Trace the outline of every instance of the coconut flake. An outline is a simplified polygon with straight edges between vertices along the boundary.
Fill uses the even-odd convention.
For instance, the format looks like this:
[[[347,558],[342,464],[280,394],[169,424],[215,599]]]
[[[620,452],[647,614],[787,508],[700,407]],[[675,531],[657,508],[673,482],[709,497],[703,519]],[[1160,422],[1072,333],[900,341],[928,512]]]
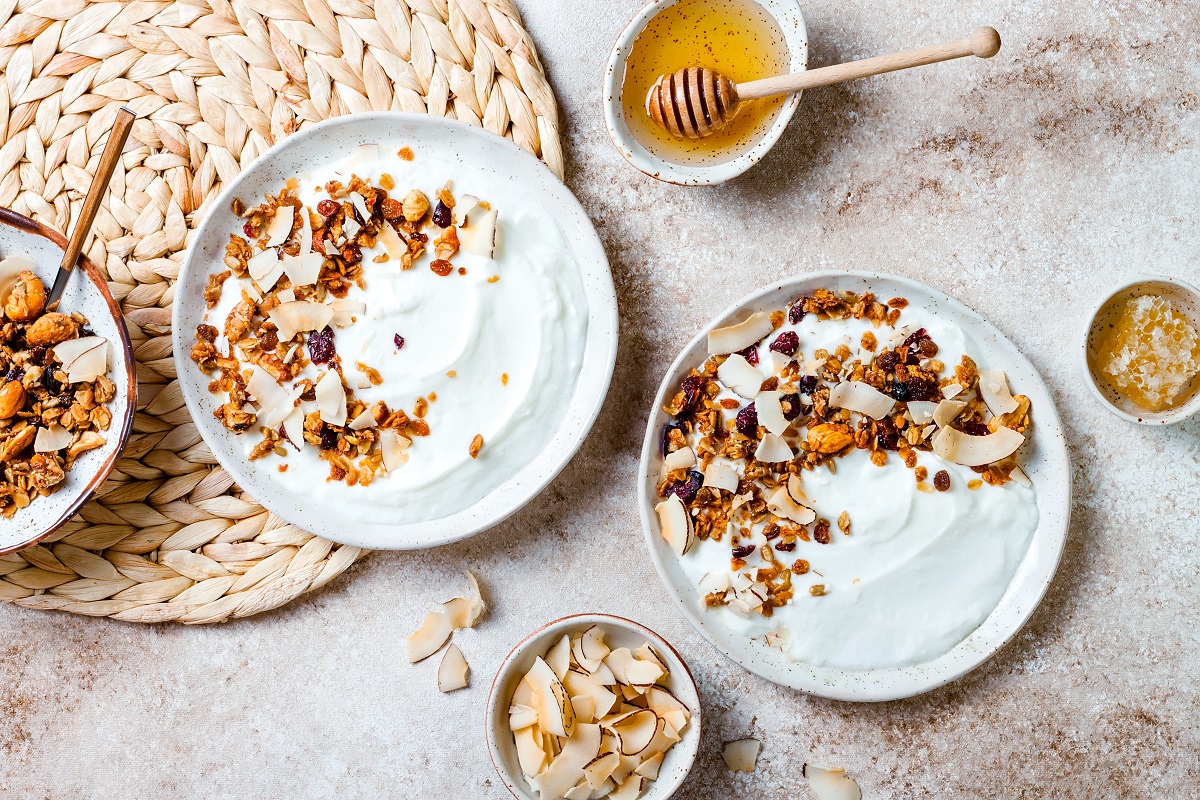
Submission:
[[[376,240],[385,248],[390,260],[400,263],[402,255],[408,252],[407,247],[401,239],[399,235],[390,224],[385,221],[381,226]]]
[[[774,329],[768,314],[764,312],[755,312],[738,324],[715,329],[708,333],[707,341],[710,354],[719,355],[740,351],[760,341]]]
[[[343,221],[342,229],[344,236],[347,242],[353,239],[362,230],[362,226],[351,216],[347,216]]]
[[[965,466],[983,466],[1003,459],[1013,454],[1023,443],[1026,437],[1010,428],[1002,427],[995,432],[985,436],[971,436],[951,427],[944,427],[932,439],[933,450],[936,455],[948,461]]]
[[[548,754],[543,750],[541,736],[536,726],[532,725],[515,731],[514,737],[517,749],[519,763],[524,774],[528,777],[532,778],[537,776],[544,770],[548,760]]]
[[[942,398],[949,399],[954,398],[963,392],[964,388],[958,383],[951,383],[941,389]]]
[[[966,402],[958,400],[944,399],[937,406],[933,414],[933,422],[940,428],[945,428],[949,426],[967,406]]]
[[[315,386],[316,400],[321,420],[331,425],[342,426],[346,425],[347,409],[347,398],[340,376],[337,371],[332,369],[325,372]]]
[[[386,471],[391,472],[406,462],[407,458],[405,451],[411,443],[409,439],[401,435],[391,428],[385,428],[380,435],[380,445],[383,464]]]
[[[1009,479],[1027,488],[1032,488],[1032,481],[1022,469],[1018,466],[1014,466],[1008,475]]]
[[[301,225],[299,235],[299,242],[300,246],[299,253],[301,257],[312,253],[313,234],[310,216],[307,209],[302,209],[300,213]]]
[[[750,738],[725,743],[723,750],[723,758],[730,770],[750,772],[754,770],[761,745],[757,740]]]
[[[705,574],[698,583],[699,587],[704,594],[710,594],[714,592],[726,592],[731,586],[729,574],[725,572],[714,572]]]
[[[416,663],[437,652],[449,638],[452,632],[452,628],[449,620],[441,611],[432,611],[427,615],[419,629],[406,638],[406,655],[409,663]]]
[[[57,451],[70,446],[73,438],[72,433],[56,423],[48,427],[38,428],[34,443],[34,452],[39,453],[48,453]]]
[[[294,409],[296,396],[283,387],[268,373],[256,365],[250,365],[251,376],[246,385],[248,393],[260,407],[257,424],[269,428],[277,428]]]
[[[288,303],[283,303],[270,310],[268,315],[277,328],[279,341],[290,341],[298,333],[322,329],[330,323],[335,312],[332,306],[310,301],[295,301]]]
[[[335,299],[330,305],[334,312],[331,320],[333,324],[339,327],[346,327],[350,325],[354,322],[354,315],[364,313],[366,309],[365,302],[343,299]]]
[[[722,489],[733,493],[737,491],[739,481],[736,472],[729,466],[712,462],[706,469],[704,474],[703,487]]]
[[[857,381],[847,381],[835,385],[830,392],[829,406],[833,408],[843,408],[860,413],[877,420],[887,416],[895,406],[895,399],[879,391],[865,382]]]
[[[295,218],[295,207],[288,205],[278,206],[267,228],[268,239],[265,245],[269,248],[278,246],[284,243],[290,234]]]
[[[468,684],[469,666],[458,647],[452,642],[444,653],[438,669],[438,687],[440,692],[446,693],[465,688]]]
[[[683,469],[693,466],[696,462],[694,451],[689,447],[685,447],[668,454],[664,460],[664,465],[667,472]]]
[[[844,769],[823,769],[810,764],[805,764],[801,772],[807,780],[811,789],[819,800],[861,800],[861,791],[856,782],[846,776]]]
[[[282,424],[285,433],[292,444],[298,451],[304,447],[306,442],[303,436],[304,430],[303,426],[305,414],[301,408],[296,407],[283,419]]]
[[[814,510],[798,503],[794,500],[786,487],[779,487],[770,497],[767,501],[767,507],[769,511],[777,516],[788,519],[802,525],[811,523],[817,518]]]
[[[794,457],[794,453],[789,445],[781,437],[771,433],[766,433],[755,451],[754,458],[758,461],[766,463],[776,463],[790,461]]]
[[[764,378],[762,373],[752,365],[742,356],[735,353],[727,358],[718,369],[718,377],[721,382],[743,398],[751,399],[759,394]]]
[[[571,651],[571,643],[569,634],[564,634],[545,655],[545,661],[551,668],[560,681],[564,678],[570,667]]]
[[[935,412],[940,404],[929,401],[908,401],[907,406],[909,414],[913,422],[918,425],[924,425],[933,421]]]
[[[364,224],[370,220],[372,215],[370,210],[367,205],[365,199],[359,192],[349,192],[349,199],[363,221]]]
[[[585,780],[583,768],[598,756],[601,742],[601,727],[597,724],[579,724],[574,733],[562,746],[562,750],[546,770],[531,781],[543,799],[561,798],[581,781]]]
[[[656,505],[655,509],[659,517],[661,534],[673,550],[679,555],[685,555],[694,540],[693,524],[686,508],[678,495],[672,493],[670,497]]]
[[[63,342],[56,346],[53,352],[63,365],[69,383],[91,382],[106,372],[108,365],[108,339],[96,336],[90,336]]]
[[[574,709],[569,697],[559,678],[544,659],[538,656],[524,679],[530,682],[533,692],[533,707],[538,711],[538,725],[544,732],[559,736],[569,736],[575,728],[575,718]],[[584,763],[594,757],[597,753],[593,753]]]
[[[352,430],[361,430],[375,426],[376,422],[370,406],[359,414],[349,423],[348,427]]]
[[[458,231],[460,247],[463,252],[469,253],[489,259],[493,258],[496,246],[497,232],[497,211],[492,209],[472,220],[470,224]]]
[[[285,255],[282,260],[282,269],[294,287],[301,287],[313,285],[317,282],[325,260],[321,254],[309,252],[300,256]]]
[[[754,399],[759,424],[763,425],[770,433],[781,437],[791,424],[785,418],[781,404],[782,391],[761,391]]]
[[[68,369],[77,358],[87,351],[97,347],[106,340],[97,336],[89,336],[64,341],[54,346],[52,353],[60,361],[64,369]]]
[[[537,718],[536,710],[531,707],[515,704],[509,707],[509,718],[510,730],[515,732],[536,724]]]
[[[993,416],[999,416],[1012,413],[1019,407],[1019,402],[1012,396],[1003,370],[986,370],[979,372],[979,387],[982,398]]]

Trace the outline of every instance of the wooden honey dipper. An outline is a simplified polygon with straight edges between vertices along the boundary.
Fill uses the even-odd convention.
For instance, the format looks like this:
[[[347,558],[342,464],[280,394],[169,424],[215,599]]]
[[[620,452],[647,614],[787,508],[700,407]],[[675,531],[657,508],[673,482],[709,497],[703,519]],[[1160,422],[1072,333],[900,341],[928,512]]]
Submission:
[[[711,69],[695,67],[685,68],[661,77],[651,90],[647,100],[648,111],[655,123],[677,137],[694,139],[703,138],[724,128],[735,116],[742,102],[767,97],[798,92],[807,89],[968,56],[987,58],[996,55],[1002,45],[999,33],[991,27],[979,27],[964,39],[827,67],[739,84]]]

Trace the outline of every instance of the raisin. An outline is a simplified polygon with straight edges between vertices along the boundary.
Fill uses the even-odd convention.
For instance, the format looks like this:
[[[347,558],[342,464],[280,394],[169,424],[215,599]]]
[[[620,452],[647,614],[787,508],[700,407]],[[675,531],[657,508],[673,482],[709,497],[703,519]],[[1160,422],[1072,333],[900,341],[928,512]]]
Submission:
[[[689,503],[694,500],[702,484],[704,478],[703,474],[696,471],[689,471],[687,479],[681,482],[675,484],[668,490],[668,494],[674,494],[685,503]]]
[[[784,410],[783,412],[785,420],[791,421],[798,417],[802,409],[799,393],[784,394],[780,398],[781,405]]]
[[[932,401],[938,396],[939,392],[935,383],[918,377],[910,377],[906,384],[909,396],[909,399],[921,401]]]
[[[828,522],[824,520],[818,520],[813,532],[813,536],[816,541],[821,544],[828,544],[830,541],[830,527]]]
[[[219,335],[219,330],[214,326],[206,324],[201,324],[197,326],[197,337],[201,340],[209,343],[213,343]]]
[[[356,245],[351,244],[343,247],[341,254],[344,260],[348,264],[354,264],[361,261],[362,255],[360,247]]]
[[[769,347],[770,350],[781,353],[788,356],[793,356],[797,352],[799,345],[798,335],[793,331],[783,331]]]
[[[4,378],[5,381],[20,381],[24,375],[24,371],[19,365],[13,365]]]
[[[737,413],[735,424],[738,431],[745,436],[753,439],[757,438],[758,426],[758,417],[755,403],[752,402]]]
[[[336,429],[328,425],[322,425],[320,447],[323,450],[328,450],[335,449],[337,445],[338,433]]]
[[[747,360],[746,361],[752,365],[758,365],[760,361],[756,344],[752,345],[737,353]]]
[[[44,366],[47,353],[47,347],[38,345],[31,348],[30,353],[30,362],[36,366]]]
[[[962,430],[969,435],[976,436],[985,436],[990,434],[990,431],[985,424],[978,422],[966,422],[962,424]]]
[[[404,337],[397,333],[395,334],[393,339],[395,348],[398,350],[403,348],[405,343]]]
[[[748,545],[745,545],[734,547],[731,554],[733,558],[744,559],[753,553],[756,548],[756,546],[752,544]]]
[[[902,346],[910,347],[916,344],[921,340],[929,337],[925,328],[920,328],[905,339]]]
[[[794,325],[799,323],[803,318],[805,314],[802,306],[803,298],[796,300],[789,309],[788,316],[789,322]]]
[[[935,474],[934,481],[935,488],[940,492],[948,491],[950,487],[950,478],[948,473],[946,470],[942,470]]]
[[[917,346],[921,356],[926,359],[935,357],[939,351],[938,346],[934,343],[932,339],[927,338],[921,340]]]
[[[818,385],[818,381],[816,376],[803,376],[799,382],[799,393],[810,396],[814,394]]]
[[[340,209],[340,205],[335,201],[328,199],[322,199],[317,205],[317,210],[319,214],[327,218],[333,216]]]
[[[432,221],[440,228],[446,228],[450,226],[452,222],[452,214],[450,208],[445,205],[441,200],[439,200],[432,214]]]
[[[311,333],[308,337],[308,347],[310,354],[310,360],[315,364],[321,364],[328,363],[336,353],[334,342],[334,331],[330,326],[326,326],[322,331]]]
[[[891,370],[898,364],[900,360],[898,355],[893,351],[887,351],[879,356],[878,363],[881,369],[886,370]]]
[[[442,259],[438,259],[433,261],[430,265],[431,270],[436,274],[443,277],[447,276],[451,273],[453,268],[450,262]]]
[[[395,221],[403,218],[403,207],[401,202],[393,198],[385,198],[382,203],[382,214],[384,218],[390,221]]]
[[[278,335],[276,329],[267,329],[260,334],[259,341],[260,348],[265,352],[273,352],[278,345]]]
[[[789,542],[781,541],[774,545],[774,550],[781,552],[791,552],[795,550],[796,546],[796,541]]]

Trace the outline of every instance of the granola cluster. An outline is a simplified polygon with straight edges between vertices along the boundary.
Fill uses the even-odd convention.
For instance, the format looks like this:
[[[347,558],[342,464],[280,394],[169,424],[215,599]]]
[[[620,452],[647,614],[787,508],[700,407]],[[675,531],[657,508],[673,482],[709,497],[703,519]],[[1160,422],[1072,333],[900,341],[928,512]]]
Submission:
[[[872,295],[818,290],[769,315],[769,333],[742,351],[714,356],[688,374],[664,409],[674,418],[664,429],[662,443],[667,466],[657,486],[659,498],[682,501],[695,539],[729,542],[733,579],[702,587],[708,607],[737,603],[740,611],[770,615],[793,599],[792,576],[807,574],[812,567],[805,559],[784,563],[799,541],[828,544],[837,536],[852,536],[851,514],[844,510],[834,522],[816,516],[802,490],[804,473],[822,466],[835,473],[838,459],[857,450],[868,451],[871,462],[880,467],[896,457],[913,471],[917,491],[944,492],[951,488],[950,472],[942,469],[931,476],[918,462],[917,452],[934,450],[934,436],[944,425],[969,436],[985,436],[1004,427],[1023,435],[1031,425],[1029,399],[1019,395],[1011,398],[1014,409],[994,416],[984,400],[978,367],[967,355],[951,369],[938,358],[940,348],[924,328],[913,331],[893,347],[880,347],[880,338],[899,340],[899,334],[884,337],[869,330],[862,336],[858,358],[843,344],[831,352],[820,349],[805,356],[796,331],[781,329],[786,319],[794,325],[811,313],[821,320],[867,319],[875,329],[895,327],[908,303],[903,297],[881,302]],[[735,357],[757,366],[761,352],[778,354],[782,368],[740,397],[721,379],[722,366]],[[1023,479],[1014,454],[994,462],[972,467],[980,477],[967,485],[971,489]],[[850,388],[887,410],[876,418],[847,406]],[[761,421],[759,404],[768,397],[782,415],[773,435]],[[751,539],[758,531],[768,544],[758,548]],[[807,591],[822,596],[826,588],[818,583]],[[757,567],[747,568],[748,559],[757,551]],[[732,462],[741,467],[740,475],[726,467]],[[783,453],[785,460],[762,460]]]
[[[103,374],[107,366],[107,341],[89,331],[87,318],[78,313],[68,314],[46,309],[47,289],[33,272],[21,271],[4,293],[3,319],[0,323],[0,398],[0,515],[9,519],[39,496],[48,496],[62,487],[73,464],[84,453],[106,444],[104,432],[111,426],[112,414],[106,406],[116,395],[116,385]],[[103,350],[88,361],[93,365],[100,359],[99,371],[73,367],[77,357],[93,347]],[[80,346],[63,346],[70,341]]]

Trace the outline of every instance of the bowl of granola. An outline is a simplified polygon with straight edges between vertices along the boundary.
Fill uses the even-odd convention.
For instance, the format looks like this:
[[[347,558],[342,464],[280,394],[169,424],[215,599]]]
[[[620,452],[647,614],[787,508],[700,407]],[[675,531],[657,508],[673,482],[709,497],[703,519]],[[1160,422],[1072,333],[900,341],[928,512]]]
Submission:
[[[272,513],[329,539],[374,549],[410,549],[456,541],[492,526],[521,507],[552,479],[580,446],[603,401],[615,360],[617,303],[600,240],[575,198],[540,162],[504,139],[461,123],[420,115],[373,113],[328,120],[282,140],[234,181],[201,224],[181,274],[174,319],[175,355],[185,400],[218,461]]]
[[[915,281],[885,274],[822,272],[797,277],[762,289],[727,309],[693,340],[670,368],[655,401],[644,444],[639,492],[643,527],[655,566],[689,621],[719,649],[748,669],[783,685],[835,699],[876,701],[912,696],[954,680],[981,663],[1021,629],[1049,586],[1065,544],[1070,512],[1069,462],[1062,428],[1049,391],[1031,364],[995,327],[953,298]]]
[[[109,291],[104,277],[88,259],[82,256],[58,306],[47,308],[46,296],[58,270],[66,243],[64,236],[28,218],[6,209],[0,211],[0,371],[0,554],[35,544],[59,529],[90,499],[112,470],[129,435],[136,405],[136,386],[131,345],[121,312]]]

